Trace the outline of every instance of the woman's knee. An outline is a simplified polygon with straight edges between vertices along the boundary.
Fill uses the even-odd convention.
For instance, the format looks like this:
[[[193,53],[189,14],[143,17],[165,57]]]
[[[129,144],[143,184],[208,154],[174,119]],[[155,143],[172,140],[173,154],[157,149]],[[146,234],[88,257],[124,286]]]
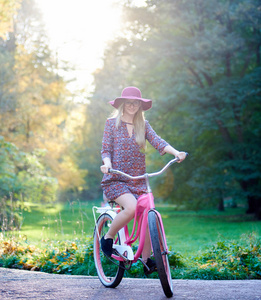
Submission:
[[[128,212],[128,214],[131,219],[134,218],[136,207],[136,205],[132,206],[127,207],[129,208],[125,208],[126,212],[127,214]]]
[[[121,196],[115,201],[124,208],[126,214],[127,213],[130,217],[134,217],[136,208],[137,202],[136,198],[131,194],[125,194]]]

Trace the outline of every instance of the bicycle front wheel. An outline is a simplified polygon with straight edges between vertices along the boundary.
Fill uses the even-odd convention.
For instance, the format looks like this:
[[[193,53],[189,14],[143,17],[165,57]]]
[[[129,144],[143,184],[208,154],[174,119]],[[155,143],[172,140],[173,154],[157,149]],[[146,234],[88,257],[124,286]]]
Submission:
[[[148,222],[151,240],[152,247],[155,259],[159,277],[165,295],[169,298],[173,296],[173,290],[171,274],[167,253],[167,249],[164,240],[163,231],[159,217],[156,212],[152,210],[148,214]]]
[[[123,262],[119,262],[111,257],[107,257],[103,252],[100,244],[100,240],[108,231],[113,220],[113,218],[109,214],[105,213],[98,218],[94,232],[94,260],[98,276],[102,284],[106,287],[114,288],[118,286],[122,279],[125,271]],[[120,240],[119,235],[114,242],[120,244]]]

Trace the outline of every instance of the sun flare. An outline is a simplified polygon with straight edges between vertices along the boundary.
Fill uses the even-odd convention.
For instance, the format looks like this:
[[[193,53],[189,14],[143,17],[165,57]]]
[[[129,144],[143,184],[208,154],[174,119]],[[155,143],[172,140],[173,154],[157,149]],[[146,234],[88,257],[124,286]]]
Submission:
[[[102,57],[107,41],[111,40],[120,29],[121,11],[119,5],[115,5],[113,1],[103,0],[66,0],[35,0],[43,15],[43,20],[46,26],[47,33],[50,39],[50,48],[56,52],[59,60],[65,60],[70,62],[76,69],[74,73],[77,77],[78,84],[82,85],[90,80],[91,74],[94,70],[102,66]]]

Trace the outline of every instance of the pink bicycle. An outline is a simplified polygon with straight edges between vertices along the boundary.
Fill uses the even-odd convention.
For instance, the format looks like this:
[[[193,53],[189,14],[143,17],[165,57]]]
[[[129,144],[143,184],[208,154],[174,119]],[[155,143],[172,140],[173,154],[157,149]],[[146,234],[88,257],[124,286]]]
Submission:
[[[153,195],[149,183],[149,177],[157,176],[161,174],[172,164],[180,160],[176,158],[168,162],[159,172],[135,176],[134,177],[117,170],[110,169],[111,173],[119,174],[135,180],[145,179],[147,187],[147,193],[139,197],[137,201],[137,205],[131,234],[129,234],[128,225],[120,230],[115,238],[113,246],[113,253],[111,257],[106,256],[101,249],[100,242],[101,237],[105,235],[120,208],[114,206],[115,202],[109,202],[111,206],[105,207],[93,207],[93,212],[95,221],[94,238],[94,260],[98,276],[102,284],[106,287],[114,288],[119,285],[123,277],[125,270],[129,270],[132,264],[140,260],[145,267],[149,269],[140,257],[144,246],[147,225],[149,226],[150,238],[153,252],[157,268],[158,275],[165,295],[169,298],[173,296],[173,290],[171,274],[168,258],[168,251],[164,229],[162,219],[160,214],[155,208]],[[131,245],[139,238],[139,244],[135,254]],[[96,213],[100,214],[96,221]]]

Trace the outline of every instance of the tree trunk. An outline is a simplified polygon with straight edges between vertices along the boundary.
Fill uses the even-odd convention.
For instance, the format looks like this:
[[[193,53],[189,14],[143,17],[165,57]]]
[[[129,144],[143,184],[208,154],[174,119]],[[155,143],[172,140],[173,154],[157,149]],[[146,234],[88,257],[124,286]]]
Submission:
[[[261,199],[257,197],[253,196],[248,196],[248,208],[246,212],[248,214],[255,214],[256,218],[259,220],[261,220]]]
[[[261,220],[261,198],[257,196],[251,194],[247,196],[248,204],[248,208],[246,212],[248,214],[255,214],[256,218],[259,220]],[[258,190],[258,179],[252,179],[247,181],[242,181],[241,184],[242,189],[249,194],[251,188],[253,190]],[[253,188],[253,186],[256,186],[256,188]]]
[[[223,197],[221,197],[218,205],[218,211],[225,211],[224,202]]]

